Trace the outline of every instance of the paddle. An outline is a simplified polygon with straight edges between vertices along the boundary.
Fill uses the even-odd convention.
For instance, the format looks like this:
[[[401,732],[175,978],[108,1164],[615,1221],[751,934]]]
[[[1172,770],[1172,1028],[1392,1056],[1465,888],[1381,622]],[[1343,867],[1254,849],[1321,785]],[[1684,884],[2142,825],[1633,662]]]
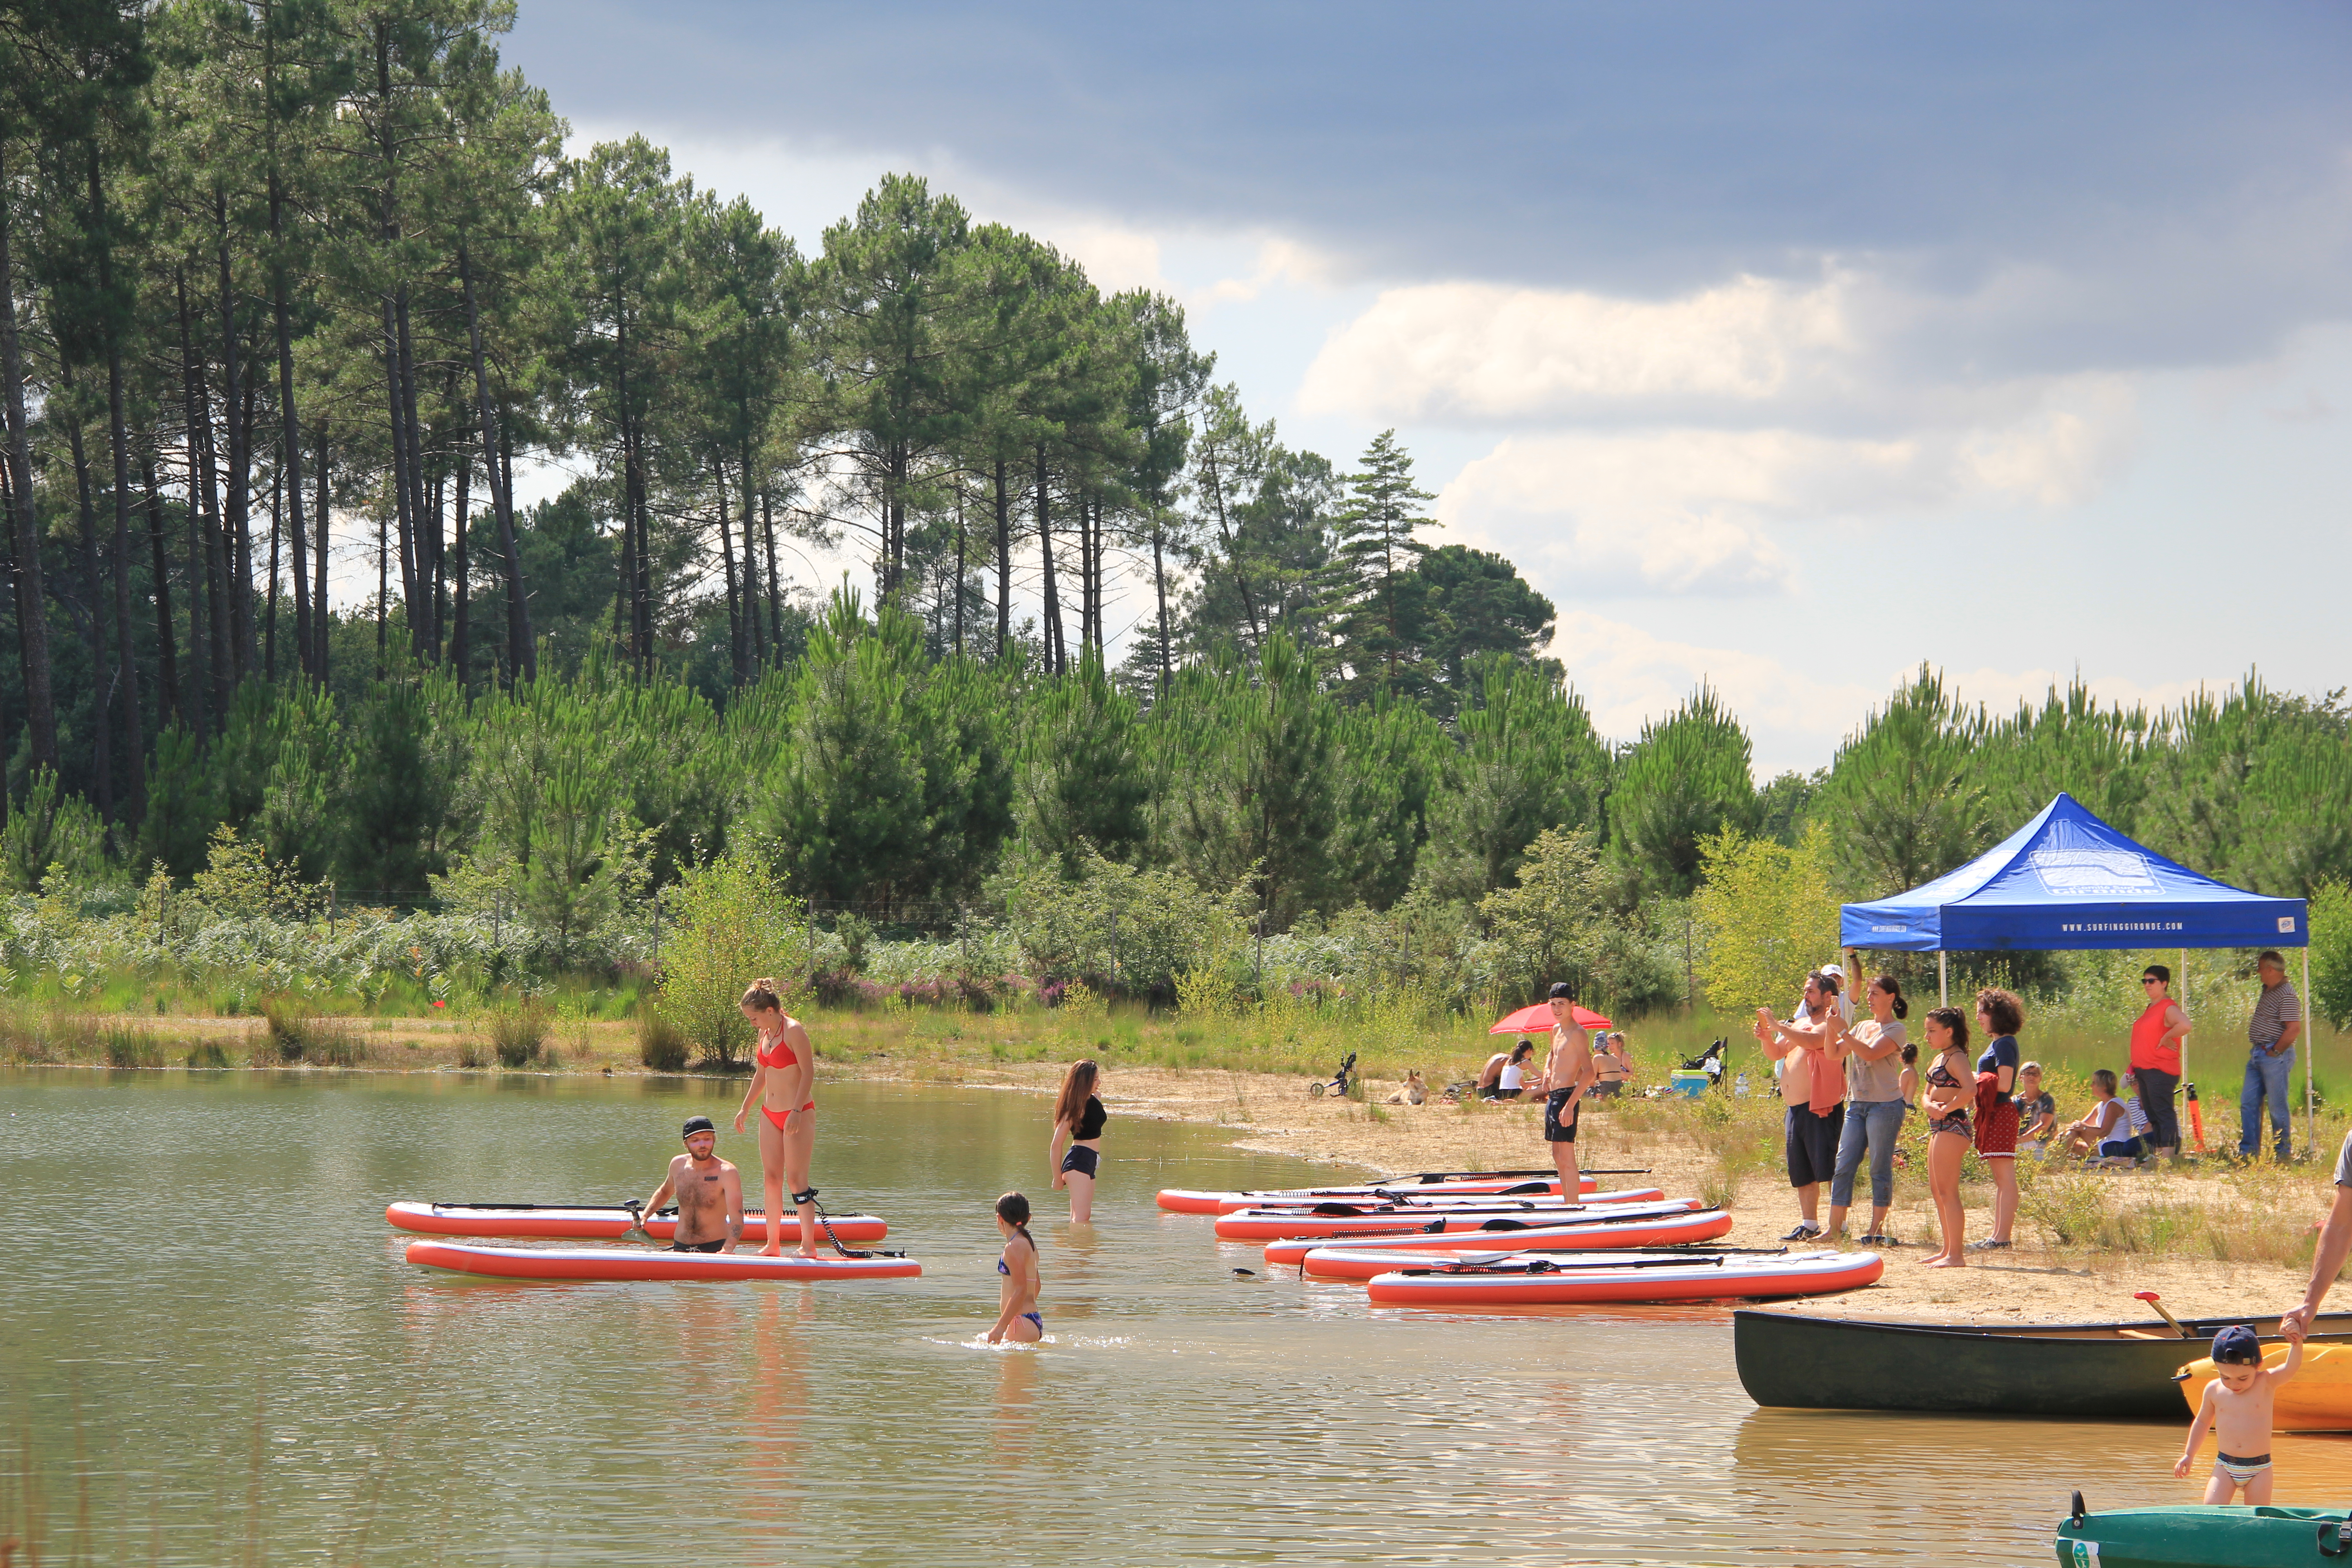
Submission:
[[[548,1213],[578,1213],[608,1214],[624,1209],[635,1209],[642,1206],[642,1200],[626,1200],[620,1203],[605,1205],[541,1204],[513,1202],[475,1203],[435,1202],[428,1206],[436,1212],[449,1210],[479,1210]],[[664,1214],[675,1212],[671,1207],[658,1211]]]
[[[1408,1182],[1424,1184],[1457,1181],[1475,1181],[1542,1177],[1557,1180],[1558,1172],[1546,1169],[1519,1169],[1498,1171],[1423,1172],[1380,1178],[1378,1184]],[[1584,1169],[1580,1174],[1588,1176],[1614,1175],[1638,1175],[1654,1173],[1650,1168],[1624,1168],[1621,1169]]]
[[[2135,1293],[2135,1299],[2149,1304],[2175,1331],[2179,1337],[2185,1340],[2194,1337],[2189,1330],[2162,1305],[2158,1294],[2152,1290],[2143,1290]]]
[[[1475,1264],[1448,1265],[1397,1270],[1409,1276],[1429,1276],[1470,1273],[1502,1274],[1545,1274],[1581,1269],[1599,1270],[1662,1268],[1694,1265],[1721,1267],[1730,1254],[1727,1252],[1641,1258],[1631,1262],[1619,1259],[1561,1262],[1548,1258],[1534,1259],[1526,1264],[1483,1268]]]

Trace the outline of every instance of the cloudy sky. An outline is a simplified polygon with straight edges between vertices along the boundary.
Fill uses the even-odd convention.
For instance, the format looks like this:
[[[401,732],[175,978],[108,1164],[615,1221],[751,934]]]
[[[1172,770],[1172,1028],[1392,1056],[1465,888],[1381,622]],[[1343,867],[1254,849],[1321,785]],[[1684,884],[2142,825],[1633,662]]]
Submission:
[[[506,55],[551,92],[581,144],[641,131],[703,184],[747,195],[809,252],[881,173],[907,169],[1081,258],[1099,285],[1167,290],[1255,414],[1344,465],[1391,425],[1415,457],[1447,539],[1501,551],[1561,607],[1557,653],[1607,733],[1627,739],[1704,679],[1721,688],[1755,732],[1759,773],[1822,765],[1866,710],[1924,658],[1998,710],[2078,672],[2105,696],[2158,703],[2258,668],[2274,687],[2317,692],[2352,682],[2340,621],[2352,551],[2352,10],[2339,5],[1789,5],[802,6],[753,0],[525,0]]]

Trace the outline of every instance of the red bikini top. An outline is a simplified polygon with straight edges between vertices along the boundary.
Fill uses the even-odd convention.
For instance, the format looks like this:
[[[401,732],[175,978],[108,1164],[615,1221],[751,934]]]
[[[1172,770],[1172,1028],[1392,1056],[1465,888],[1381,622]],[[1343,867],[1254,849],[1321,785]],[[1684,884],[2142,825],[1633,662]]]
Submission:
[[[774,1069],[796,1066],[798,1058],[786,1039],[779,1037],[772,1054],[765,1048],[755,1050],[755,1059],[761,1067]]]

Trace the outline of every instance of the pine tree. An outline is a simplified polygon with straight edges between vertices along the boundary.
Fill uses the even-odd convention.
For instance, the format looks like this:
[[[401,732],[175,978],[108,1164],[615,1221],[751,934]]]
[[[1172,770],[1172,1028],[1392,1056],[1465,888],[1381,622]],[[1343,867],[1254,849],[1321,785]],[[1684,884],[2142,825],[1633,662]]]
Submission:
[[[1412,484],[1411,458],[1396,443],[1392,428],[1375,437],[1356,472],[1344,477],[1345,500],[1331,521],[1335,542],[1327,589],[1338,663],[1346,677],[1341,689],[1354,700],[1370,700],[1378,694],[1418,701],[1430,690],[1435,677],[1427,661],[1428,582],[1414,570],[1430,548],[1412,536],[1420,529],[1437,525],[1418,508],[1433,498]]]

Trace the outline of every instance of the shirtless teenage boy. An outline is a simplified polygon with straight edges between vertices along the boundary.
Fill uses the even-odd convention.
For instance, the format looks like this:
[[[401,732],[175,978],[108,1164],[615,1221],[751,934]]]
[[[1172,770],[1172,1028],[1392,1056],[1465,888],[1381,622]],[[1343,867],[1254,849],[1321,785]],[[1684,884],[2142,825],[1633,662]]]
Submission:
[[[2202,1499],[2207,1505],[2228,1504],[2242,1488],[2245,1503],[2257,1507],[2271,1502],[2273,1483],[2271,1447],[2276,1385],[2295,1375],[2305,1349],[2301,1325],[2291,1314],[2281,1324],[2291,1343],[2288,1355],[2278,1368],[2264,1368],[2260,1342],[2248,1325],[2227,1327],[2214,1336],[2210,1352],[2217,1376],[2206,1388],[2189,1433],[2186,1447],[2173,1472],[2178,1479],[2189,1477],[2205,1430],[2212,1428],[2217,1445],[2216,1461]]]
[[[663,1183],[641,1211],[650,1216],[675,1195],[679,1214],[671,1251],[717,1254],[730,1252],[741,1237],[743,1226],[740,1177],[737,1165],[715,1156],[716,1129],[709,1118],[698,1115],[686,1120],[681,1133],[687,1152],[674,1157]]]
[[[1548,1003],[1554,1020],[1551,1044],[1540,1081],[1547,1091],[1544,1131],[1559,1178],[1561,1197],[1573,1204],[1581,1193],[1576,1147],[1577,1128],[1581,1101],[1598,1078],[1588,1036],[1573,1021],[1574,991],[1566,982],[1552,984]]]

